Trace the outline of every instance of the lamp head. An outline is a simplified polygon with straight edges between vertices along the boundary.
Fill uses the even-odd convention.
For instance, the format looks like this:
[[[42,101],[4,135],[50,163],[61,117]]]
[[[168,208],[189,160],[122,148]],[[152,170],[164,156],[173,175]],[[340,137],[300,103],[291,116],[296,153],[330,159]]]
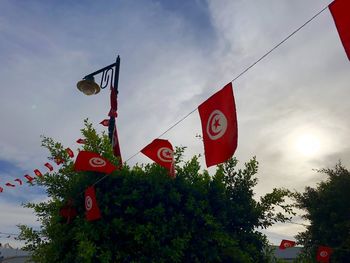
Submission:
[[[92,95],[96,94],[100,92],[100,86],[94,81],[94,77],[92,76],[87,76],[82,80],[77,83],[77,88],[86,95]]]

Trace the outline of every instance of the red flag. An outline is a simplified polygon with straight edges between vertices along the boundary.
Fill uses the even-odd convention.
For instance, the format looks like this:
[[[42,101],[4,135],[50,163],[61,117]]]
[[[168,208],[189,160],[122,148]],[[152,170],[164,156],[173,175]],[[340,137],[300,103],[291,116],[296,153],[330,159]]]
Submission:
[[[326,262],[328,263],[330,259],[330,256],[332,252],[332,249],[329,247],[324,246],[320,246],[318,247],[317,256],[317,261],[320,262]]]
[[[50,170],[48,171],[53,171],[53,167],[50,163],[45,163],[44,165]]]
[[[37,169],[35,169],[34,172],[36,176],[41,177],[42,175],[42,173]]]
[[[122,159],[119,143],[118,137],[117,128],[115,125],[114,127],[112,139],[112,142],[113,152],[115,156],[119,159],[119,165],[121,168],[122,164]]]
[[[58,157],[54,158],[55,163],[58,165],[62,164],[63,162],[64,164],[64,160],[62,158]]]
[[[28,175],[24,175],[24,176],[28,181],[29,182],[31,183],[34,179],[34,178]]]
[[[171,144],[168,140],[159,139],[155,139],[154,141],[141,150],[141,152],[158,164],[164,167],[170,171],[172,166],[173,160],[173,148]]]
[[[79,138],[76,142],[80,144],[85,144],[86,142],[86,140],[81,138]]]
[[[86,215],[86,219],[89,221],[95,220],[101,218],[100,210],[99,209],[96,198],[95,194],[95,190],[93,186],[89,187],[88,187],[85,192],[85,203]]]
[[[99,123],[102,125],[108,127],[109,125],[109,120],[107,119],[105,119]]]
[[[13,180],[19,182],[19,185],[22,185],[22,179],[21,181],[18,177],[17,179]]]
[[[108,116],[116,118],[117,116],[117,105],[118,107],[117,100],[117,95],[115,90],[112,86],[111,91],[110,98],[111,108],[109,113]]]
[[[69,148],[67,148],[66,151],[70,158],[73,158],[74,156],[74,152]]]
[[[174,158],[171,164],[171,166],[169,172],[169,176],[173,178],[174,178],[176,177],[175,164]]]
[[[8,183],[5,184],[6,186],[11,187],[15,187],[15,185],[8,182]]]
[[[98,154],[93,152],[85,151],[80,151],[75,162],[74,167],[75,171],[94,171],[109,174],[115,170],[117,168],[106,159],[102,157]]]
[[[285,240],[283,239],[280,244],[279,248],[282,249],[291,248],[289,247],[294,247],[296,244],[296,242],[288,240]]]
[[[339,34],[341,41],[343,45],[348,58],[350,61],[350,1],[348,0],[334,0],[329,6],[330,11],[332,15]]]
[[[206,163],[208,167],[227,161],[234,153],[237,147],[237,141],[238,133],[236,111],[232,86],[231,82],[208,99],[198,107],[202,125],[202,129],[204,144]]]
[[[73,201],[71,200],[69,200],[66,205],[63,206],[59,211],[60,216],[61,216],[67,219],[67,224],[69,224],[71,219],[75,218],[77,215],[77,211],[73,206]]]
[[[3,188],[1,186],[0,188],[0,193],[4,192],[3,191]]]

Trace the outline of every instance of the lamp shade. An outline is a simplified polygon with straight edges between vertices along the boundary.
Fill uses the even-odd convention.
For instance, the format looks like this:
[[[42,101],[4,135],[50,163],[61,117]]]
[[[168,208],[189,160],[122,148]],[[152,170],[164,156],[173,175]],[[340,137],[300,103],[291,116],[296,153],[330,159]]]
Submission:
[[[87,78],[82,80],[77,83],[77,88],[86,95],[92,95],[96,94],[100,92],[100,86],[95,82],[93,77],[91,78]]]

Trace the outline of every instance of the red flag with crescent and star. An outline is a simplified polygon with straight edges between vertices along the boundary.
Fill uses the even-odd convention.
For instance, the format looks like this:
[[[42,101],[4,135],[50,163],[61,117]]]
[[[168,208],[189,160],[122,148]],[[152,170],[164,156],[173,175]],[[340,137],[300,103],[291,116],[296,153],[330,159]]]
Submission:
[[[18,178],[13,181],[16,181],[20,184],[18,185],[22,185],[23,184],[21,179]]]
[[[116,170],[116,167],[106,159],[96,153],[87,151],[80,151],[78,155],[74,164],[74,170],[77,171],[94,171],[109,174]]]
[[[5,184],[6,186],[11,187],[15,187],[15,185],[11,183],[10,184],[9,182]]]
[[[74,152],[69,148],[67,148],[66,151],[69,157],[72,158],[74,157]]]
[[[108,119],[104,119],[104,120],[100,122],[100,124],[106,127],[110,126],[109,125],[109,120]]]
[[[78,214],[76,209],[75,209],[73,205],[73,201],[71,200],[70,200],[61,208],[60,208],[59,212],[60,216],[61,216],[67,219],[67,223],[68,225],[71,221],[71,219],[74,219],[77,215]]]
[[[204,145],[206,163],[207,167],[219,164],[226,161],[232,157],[237,147],[238,136],[238,132],[236,110],[232,85],[232,83],[229,83],[222,89],[213,95],[198,107],[201,121]]]
[[[58,165],[65,163],[63,162],[65,161],[61,158],[59,157],[55,157],[57,158],[54,158],[55,163]]]
[[[95,190],[93,186],[89,187],[88,187],[85,192],[85,202],[86,218],[89,222],[90,221],[96,220],[102,217],[101,216],[100,210],[97,203],[96,197]]]
[[[35,179],[29,175],[24,175],[24,176],[28,181],[30,183]]]
[[[76,142],[79,144],[85,144],[86,142],[86,140],[81,138],[79,138]]]
[[[173,152],[173,148],[171,144],[168,140],[159,139],[155,139],[155,140],[141,150],[142,153],[151,159],[158,164],[164,167],[170,171],[172,171],[173,161],[174,163]]]
[[[117,116],[117,110],[118,106],[117,97],[116,91],[114,87],[111,87],[110,102],[111,107],[108,116],[116,118]]]
[[[327,263],[330,262],[330,257],[332,253],[332,248],[325,246],[319,246],[317,252],[317,256],[316,258],[318,262],[323,262]]]
[[[42,177],[42,173],[37,169],[35,169],[34,172],[36,176],[41,177]]]
[[[333,17],[340,38],[348,58],[350,61],[350,1],[348,0],[335,0],[329,5],[329,9]]]
[[[50,172],[53,171],[54,168],[53,167],[50,163],[45,163],[44,166],[46,166]]]
[[[285,240],[283,239],[280,244],[279,249],[284,249],[288,248],[293,247],[296,245],[296,242],[289,240]]]

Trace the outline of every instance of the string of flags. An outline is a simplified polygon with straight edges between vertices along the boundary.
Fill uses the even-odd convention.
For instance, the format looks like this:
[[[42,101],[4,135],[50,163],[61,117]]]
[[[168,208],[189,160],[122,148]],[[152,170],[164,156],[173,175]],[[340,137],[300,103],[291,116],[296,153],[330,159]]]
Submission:
[[[32,183],[35,178],[38,177],[42,177],[43,175],[43,173],[38,169],[34,169],[33,172],[36,177],[34,177],[28,174],[26,174],[23,176],[26,180],[27,182]],[[18,186],[22,186],[23,185],[23,181],[21,178],[17,178],[12,181],[14,182],[7,182],[6,181],[5,186],[10,188],[14,188]],[[50,172],[54,171],[54,169],[53,165],[48,162],[47,161],[44,165],[48,170],[48,172]],[[64,161],[62,158],[58,157],[54,159],[54,162],[58,165],[59,165],[65,162]],[[74,153],[69,147],[68,149],[67,147],[66,152],[70,158],[73,158],[74,157]],[[4,192],[4,188],[0,186],[0,193]]]

